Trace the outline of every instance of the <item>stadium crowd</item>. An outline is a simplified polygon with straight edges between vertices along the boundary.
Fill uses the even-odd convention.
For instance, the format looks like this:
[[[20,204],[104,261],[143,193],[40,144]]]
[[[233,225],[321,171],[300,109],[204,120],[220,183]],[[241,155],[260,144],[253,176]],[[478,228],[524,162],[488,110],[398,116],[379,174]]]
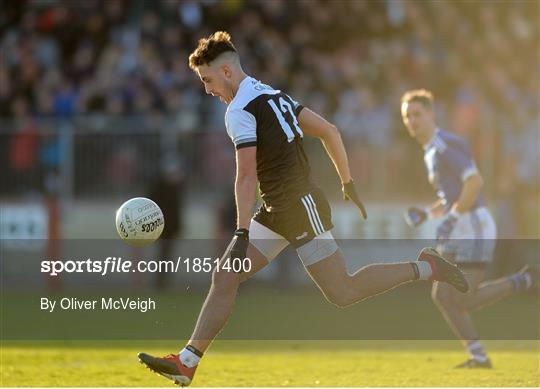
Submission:
[[[187,57],[199,38],[221,28],[231,32],[248,73],[291,94],[296,99],[334,121],[345,135],[357,181],[374,182],[381,189],[390,189],[393,182],[404,182],[404,176],[416,183],[425,181],[424,172],[399,172],[404,161],[418,160],[414,168],[423,169],[420,155],[402,127],[398,100],[408,88],[425,87],[434,91],[438,104],[439,121],[445,127],[470,139],[476,157],[491,184],[491,197],[501,199],[501,210],[517,207],[520,215],[531,215],[527,210],[538,194],[539,62],[538,3],[533,1],[491,2],[418,1],[394,0],[369,1],[275,0],[268,1],[166,0],[153,2],[112,0],[30,1],[4,3],[0,26],[0,117],[14,121],[15,132],[3,143],[5,163],[15,172],[37,164],[58,165],[58,146],[47,133],[36,136],[41,118],[75,119],[79,117],[134,118],[130,125],[158,126],[166,116],[168,125],[181,133],[222,130],[224,106],[215,99],[205,99],[203,87],[187,66]],[[375,161],[384,152],[384,171]],[[515,224],[529,225],[518,217]]]

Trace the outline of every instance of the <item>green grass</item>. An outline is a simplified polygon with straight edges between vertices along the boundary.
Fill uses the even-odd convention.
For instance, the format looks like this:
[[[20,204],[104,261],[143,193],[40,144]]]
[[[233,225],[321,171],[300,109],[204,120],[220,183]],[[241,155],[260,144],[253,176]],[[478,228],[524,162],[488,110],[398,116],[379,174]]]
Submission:
[[[433,386],[540,386],[539,341],[492,341],[487,343],[495,368],[491,370],[460,371],[451,367],[463,361],[466,356],[456,341],[371,341],[281,341],[217,341],[202,361],[193,386],[229,386],[242,387],[265,386]],[[169,381],[150,372],[137,363],[136,353],[141,350],[156,354],[165,354],[179,349],[180,341],[115,341],[39,342],[25,343],[8,341],[2,344],[0,371],[0,386],[81,387],[133,386],[143,387],[172,386]]]

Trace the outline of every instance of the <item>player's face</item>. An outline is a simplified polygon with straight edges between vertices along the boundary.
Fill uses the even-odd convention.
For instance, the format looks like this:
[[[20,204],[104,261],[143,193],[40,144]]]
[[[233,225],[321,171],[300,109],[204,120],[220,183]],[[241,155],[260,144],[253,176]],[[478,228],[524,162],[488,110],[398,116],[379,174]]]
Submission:
[[[433,111],[427,108],[419,102],[404,102],[401,110],[403,121],[408,131],[409,135],[421,143],[424,143],[430,139],[433,130],[435,126],[434,121],[434,115]]]
[[[204,85],[206,94],[219,97],[221,101],[228,104],[232,101],[234,95],[228,70],[225,66],[216,66],[211,64],[209,65],[202,65],[197,68],[197,72]]]

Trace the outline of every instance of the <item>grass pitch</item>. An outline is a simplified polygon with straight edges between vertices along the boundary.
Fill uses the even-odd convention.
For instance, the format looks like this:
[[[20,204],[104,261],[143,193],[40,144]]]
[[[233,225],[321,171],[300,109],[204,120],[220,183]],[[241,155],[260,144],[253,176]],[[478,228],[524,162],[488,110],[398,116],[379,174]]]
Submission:
[[[458,370],[451,368],[466,358],[457,341],[385,341],[281,341],[217,341],[202,361],[192,386],[229,386],[242,387],[265,386],[283,387],[296,386],[468,386],[529,386],[540,387],[540,341],[500,341],[486,342],[494,365],[494,370]],[[108,387],[173,387],[171,382],[151,372],[137,362],[136,354],[139,350],[160,355],[176,351],[183,343],[176,341],[156,341],[112,342],[86,341],[82,342],[39,342],[27,343],[3,342],[1,352],[0,386]]]

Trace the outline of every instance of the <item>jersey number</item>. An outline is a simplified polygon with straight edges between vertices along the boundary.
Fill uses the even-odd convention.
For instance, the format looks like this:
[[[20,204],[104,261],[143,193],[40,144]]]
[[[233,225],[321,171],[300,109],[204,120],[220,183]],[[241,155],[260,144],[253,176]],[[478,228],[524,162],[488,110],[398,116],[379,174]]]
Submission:
[[[303,137],[303,133],[299,127],[298,122],[296,116],[293,111],[291,104],[284,99],[283,97],[279,97],[279,108],[273,100],[268,100],[268,104],[270,105],[276,116],[283,130],[287,137],[289,143],[293,141],[295,137],[295,135],[290,126],[287,122],[283,114],[288,114],[291,116],[293,125],[297,133],[301,137]]]

